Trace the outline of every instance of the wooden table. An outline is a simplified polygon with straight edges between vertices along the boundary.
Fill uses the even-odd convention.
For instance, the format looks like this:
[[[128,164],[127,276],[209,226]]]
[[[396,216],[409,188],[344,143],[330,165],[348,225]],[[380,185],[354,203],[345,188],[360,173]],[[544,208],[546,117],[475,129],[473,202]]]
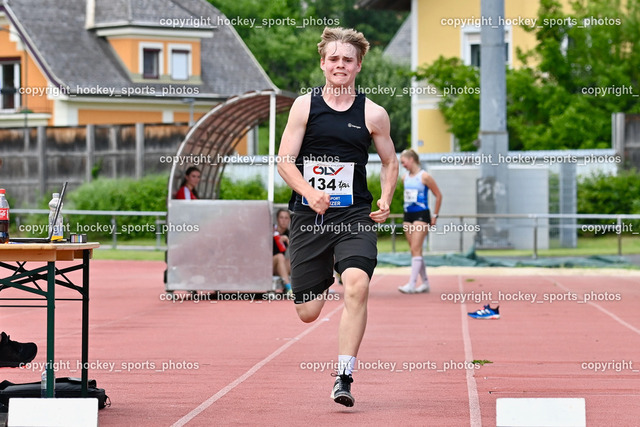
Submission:
[[[88,385],[88,337],[89,315],[89,263],[94,249],[99,247],[99,243],[14,243],[0,244],[0,280],[0,292],[5,289],[12,288],[35,294],[36,298],[0,298],[0,301],[45,301],[47,305],[0,305],[2,307],[47,307],[47,388],[46,393],[47,397],[54,397],[54,378],[55,300],[69,300],[82,301],[82,361],[82,396],[86,398]],[[77,291],[82,298],[55,298],[55,285],[62,286]],[[78,270],[82,270],[82,282],[81,286],[72,283],[66,274]],[[61,268],[55,264],[60,261],[79,261]],[[31,267],[34,262],[41,265]]]

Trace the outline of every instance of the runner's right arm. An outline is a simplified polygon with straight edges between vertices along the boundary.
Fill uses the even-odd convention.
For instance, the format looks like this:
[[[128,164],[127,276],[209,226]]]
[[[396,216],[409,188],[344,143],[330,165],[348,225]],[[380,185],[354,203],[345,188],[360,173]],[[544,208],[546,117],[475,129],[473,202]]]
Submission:
[[[306,129],[307,121],[310,109],[311,95],[304,95],[297,98],[291,108],[287,124],[283,133],[278,154],[278,172],[286,183],[297,193],[307,199],[309,205],[317,214],[324,214],[329,207],[330,203],[330,198],[328,194],[322,191],[314,189],[304,178],[295,164],[295,159],[298,157]]]

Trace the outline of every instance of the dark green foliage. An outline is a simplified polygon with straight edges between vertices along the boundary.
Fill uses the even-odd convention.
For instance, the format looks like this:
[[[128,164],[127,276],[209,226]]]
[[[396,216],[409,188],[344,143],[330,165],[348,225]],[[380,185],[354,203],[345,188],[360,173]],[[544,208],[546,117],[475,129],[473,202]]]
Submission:
[[[640,214],[640,174],[634,170],[622,171],[615,176],[607,175],[600,173],[582,179],[578,184],[578,213],[591,214]],[[583,223],[596,224],[615,224],[615,220],[584,220]],[[640,232],[640,221],[634,221],[624,220],[624,224],[631,224],[634,232]]]
[[[373,197],[372,207],[372,211],[378,210],[377,202],[380,198],[381,194],[381,186],[380,179],[379,175],[373,175],[368,177],[368,187]],[[399,214],[403,213],[403,184],[401,180],[399,180],[396,187],[390,209],[390,214]]]
[[[410,146],[411,124],[411,98],[407,91],[411,86],[410,68],[397,65],[382,56],[382,49],[377,48],[371,50],[364,59],[362,69],[356,80],[356,87],[364,91],[367,97],[384,108],[389,116],[391,128],[391,136],[397,153]]]
[[[267,190],[265,184],[258,178],[242,181],[233,181],[226,177],[223,177],[221,182],[219,196],[220,200],[263,200],[267,198]]]
[[[220,199],[227,200],[266,200],[267,196],[267,188],[260,178],[255,178],[247,180],[243,180],[233,181],[223,176],[220,189]],[[378,209],[376,203],[381,194],[381,188],[379,175],[373,175],[368,177],[368,187],[373,196],[374,200],[372,206],[373,211]],[[398,181],[391,208],[391,213],[403,213],[403,193],[402,182]],[[288,203],[291,193],[290,187],[283,185],[281,186],[276,186],[274,190],[274,203]]]
[[[261,179],[257,177],[247,180],[241,180],[233,181],[227,177],[223,177],[220,186],[220,199],[225,200],[266,200],[268,193],[266,185]],[[274,203],[287,203],[291,195],[291,191],[289,187],[285,185],[281,185],[274,188]]]
[[[150,175],[139,180],[129,178],[115,179],[99,179],[85,184],[69,194],[64,209],[87,210],[144,211],[166,212],[167,188],[168,179],[166,175]],[[116,216],[118,240],[124,240],[141,237],[154,237],[156,231],[161,232],[156,227],[156,216]],[[69,223],[69,233],[76,233],[85,232],[86,228],[101,229],[111,225],[112,216],[74,215],[65,215],[65,222]],[[92,240],[103,241],[111,238],[111,234],[107,232],[86,232]]]
[[[324,26],[354,28],[365,35],[372,48],[365,58],[362,70],[356,81],[356,86],[369,87],[395,87],[397,93],[411,86],[408,67],[399,66],[382,58],[382,50],[390,41],[408,14],[389,11],[355,9],[356,0],[318,0],[307,2],[287,0],[266,1],[252,0],[241,1],[233,0],[208,0],[229,18],[256,19],[254,26],[238,25],[235,29],[277,87],[299,94],[307,93],[310,88],[324,83],[317,46]],[[411,112],[409,95],[398,97],[383,95],[367,95],[387,110],[391,121],[391,136],[398,152],[409,145]],[[276,140],[278,145],[286,119],[285,115],[284,119],[278,117]],[[266,133],[261,132],[260,154],[266,154]]]
[[[536,28],[523,27],[528,31],[535,33],[539,45],[529,52],[518,51],[517,56],[525,64],[523,68],[507,70],[507,123],[510,150],[537,150],[607,148],[611,145],[611,114],[617,112],[640,113],[640,100],[637,96],[640,79],[640,2],[624,2],[624,8],[620,1],[604,0],[572,1],[573,13],[565,14],[557,0],[541,0]],[[440,58],[433,63],[419,70],[416,76],[428,81],[440,91],[449,86],[466,89],[463,94],[444,96],[439,104],[452,133],[457,137],[461,151],[476,151],[475,142],[479,129],[479,70],[463,65],[459,59]],[[608,20],[608,24],[583,21],[592,17]]]
[[[332,17],[337,21],[334,23],[328,23],[328,26],[341,26],[347,28],[354,28],[364,34],[372,47],[385,47],[391,40],[407,15],[407,12],[400,12],[388,10],[374,10],[354,7],[358,0],[314,0],[308,3],[312,5],[309,11],[317,17]]]
[[[103,163],[102,159],[98,159],[98,160],[94,165],[91,170],[91,175],[93,180],[97,180],[99,176],[101,171],[102,171]]]
[[[313,70],[319,68],[319,57],[317,47],[324,26],[353,28],[364,33],[372,46],[386,47],[408,14],[389,11],[377,11],[355,8],[356,0],[318,0],[306,2],[287,0],[262,1],[258,0],[208,0],[229,18],[255,19],[255,25],[237,25],[235,29],[272,80],[278,87],[295,92],[309,86],[310,76]]]
[[[459,58],[445,58],[441,56],[432,64],[421,69],[418,75],[420,79],[425,79],[442,93],[445,89],[458,88],[465,88],[466,94],[443,96],[439,106],[446,121],[450,126],[448,130],[455,135],[458,141],[460,151],[475,151],[477,147],[473,143],[478,137],[480,117],[479,110],[480,101],[479,90],[480,80],[478,68],[463,65]]]

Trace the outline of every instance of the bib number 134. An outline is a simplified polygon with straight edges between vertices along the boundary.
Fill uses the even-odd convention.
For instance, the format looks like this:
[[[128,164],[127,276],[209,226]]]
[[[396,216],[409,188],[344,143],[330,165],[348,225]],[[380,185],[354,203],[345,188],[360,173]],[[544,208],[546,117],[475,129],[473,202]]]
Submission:
[[[326,192],[330,197],[330,207],[346,207],[353,204],[353,185],[354,163],[329,163],[305,162],[303,171],[305,180],[315,189]],[[308,206],[308,201],[303,197],[303,204]]]
[[[323,177],[315,178],[317,177],[311,177],[309,180],[310,185],[316,189],[324,191],[328,189],[331,190],[336,190],[336,182],[335,178],[327,179]]]

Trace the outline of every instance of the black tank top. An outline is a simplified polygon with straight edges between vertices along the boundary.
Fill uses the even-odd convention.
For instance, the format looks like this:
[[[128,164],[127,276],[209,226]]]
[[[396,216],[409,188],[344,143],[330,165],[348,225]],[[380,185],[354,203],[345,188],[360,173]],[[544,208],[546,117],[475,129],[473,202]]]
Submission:
[[[335,111],[327,105],[322,96],[322,87],[312,90],[310,110],[305,132],[299,154],[296,160],[297,167],[304,176],[303,167],[305,159],[314,161],[329,162],[355,162],[353,181],[353,206],[371,205],[373,198],[367,187],[366,170],[366,165],[368,161],[368,150],[371,144],[371,136],[366,126],[365,119],[365,106],[366,96],[362,93],[358,93],[351,107],[345,111]],[[313,211],[309,207],[302,204],[302,197],[293,191],[289,205],[290,209],[296,211]],[[329,208],[333,211],[346,208]]]

